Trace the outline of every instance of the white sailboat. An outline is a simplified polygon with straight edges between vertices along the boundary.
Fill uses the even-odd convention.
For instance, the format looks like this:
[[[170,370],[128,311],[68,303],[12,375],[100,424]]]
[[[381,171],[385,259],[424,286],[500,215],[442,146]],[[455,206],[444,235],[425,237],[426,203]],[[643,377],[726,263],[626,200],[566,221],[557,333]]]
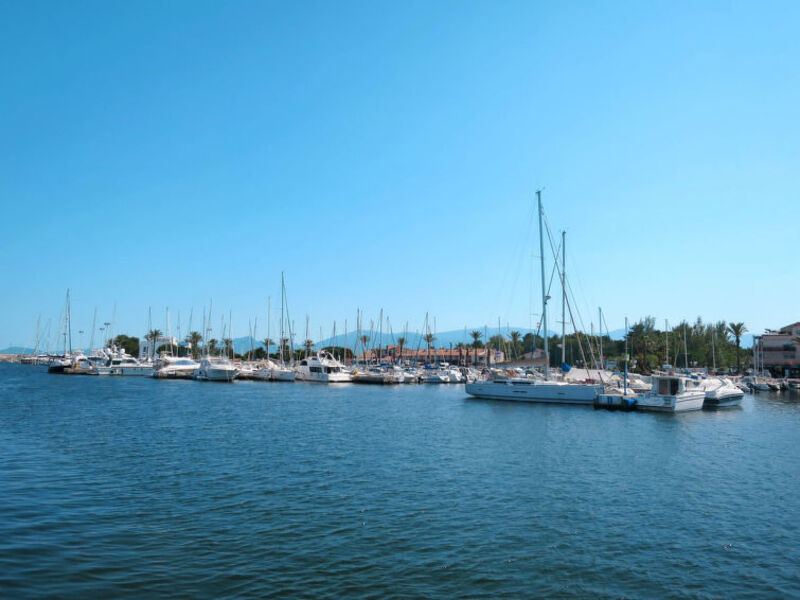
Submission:
[[[603,392],[604,386],[600,384],[581,384],[550,380],[548,364],[550,359],[547,329],[547,294],[545,276],[544,252],[543,212],[540,189],[537,193],[540,245],[539,249],[542,295],[542,317],[544,345],[544,378],[501,378],[489,376],[465,384],[465,391],[470,395],[481,398],[532,402],[592,405],[598,394]],[[562,274],[562,289],[564,284]]]

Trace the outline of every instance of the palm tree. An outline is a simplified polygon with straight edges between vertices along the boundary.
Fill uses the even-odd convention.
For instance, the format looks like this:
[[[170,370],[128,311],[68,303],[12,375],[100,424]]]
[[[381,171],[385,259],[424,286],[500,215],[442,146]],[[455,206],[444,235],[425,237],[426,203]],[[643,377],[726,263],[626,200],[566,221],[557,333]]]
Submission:
[[[369,341],[369,336],[365,335],[360,336],[360,340],[362,344],[362,354],[364,358],[365,362],[367,362],[367,345]]]
[[[284,360],[291,361],[292,357],[291,356],[291,346],[289,337],[285,337],[280,339],[280,348],[281,358]]]
[[[399,358],[402,363],[403,353],[403,349],[406,342],[406,338],[404,337],[399,337],[397,341],[398,342],[399,350]]]
[[[233,352],[232,354],[233,344],[233,340],[230,338],[225,338],[222,340],[224,347],[225,355],[230,357],[233,358]]]
[[[208,341],[207,347],[208,345],[208,354],[212,354],[216,351],[217,343],[218,345],[218,340],[214,338],[213,338]]]
[[[153,329],[146,334],[144,338],[150,341],[151,352],[151,356],[155,356],[155,344],[158,338],[162,337],[163,333],[157,329]]]
[[[264,338],[263,343],[265,347],[267,355],[267,358],[269,358],[270,350],[271,345],[274,345],[274,341],[269,338]]]
[[[305,339],[304,343],[306,351],[306,357],[310,356],[312,345],[313,347],[313,340],[309,339]]]
[[[436,338],[433,334],[429,332],[424,337],[427,347],[427,361],[430,362],[430,350],[433,343],[436,339]]]
[[[734,337],[737,350],[737,373],[741,373],[740,345],[742,336],[748,331],[743,322],[733,323],[728,325],[728,332]]]
[[[516,359],[517,355],[518,348],[520,343],[521,335],[519,331],[513,331],[508,335],[510,335],[512,354],[514,359]]]
[[[470,334],[473,340],[472,346],[474,350],[473,355],[473,365],[477,364],[477,350],[481,341],[479,341],[482,336],[482,332],[475,330],[470,333]]]
[[[192,331],[185,339],[191,349],[192,357],[197,358],[199,346],[203,339],[201,334],[196,331]]]

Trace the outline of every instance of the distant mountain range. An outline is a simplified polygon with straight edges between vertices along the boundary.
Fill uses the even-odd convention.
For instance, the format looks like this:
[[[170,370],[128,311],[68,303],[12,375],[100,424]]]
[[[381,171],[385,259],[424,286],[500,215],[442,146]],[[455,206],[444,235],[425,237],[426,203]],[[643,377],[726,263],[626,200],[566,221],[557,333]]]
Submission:
[[[4,349],[0,349],[0,354],[29,354],[33,352],[33,349],[16,346],[11,346]]]

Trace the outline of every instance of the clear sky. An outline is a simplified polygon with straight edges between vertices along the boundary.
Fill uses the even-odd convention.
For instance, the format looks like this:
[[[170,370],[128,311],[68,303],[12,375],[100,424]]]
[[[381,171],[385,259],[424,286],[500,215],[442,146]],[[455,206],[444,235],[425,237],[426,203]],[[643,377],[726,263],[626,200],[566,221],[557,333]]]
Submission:
[[[199,2],[184,2],[3,2],[0,6],[0,274],[0,344],[32,345],[38,315],[56,329],[66,289],[72,289],[74,329],[90,329],[93,308],[107,321],[117,303],[117,330],[142,335],[152,306],[155,326],[164,328],[164,309],[199,328],[203,306],[213,297],[215,318],[232,311],[235,336],[247,335],[248,321],[258,316],[263,337],[268,295],[278,302],[281,270],[286,271],[290,307],[300,336],[308,313],[313,338],[354,322],[357,307],[374,320],[382,307],[396,329],[420,327],[427,311],[440,331],[497,322],[526,327],[540,310],[537,270],[531,295],[532,258],[539,240],[530,220],[536,188],[543,188],[546,214],[553,230],[567,230],[567,270],[587,324],[602,305],[610,330],[622,326],[624,316],[744,321],[752,332],[800,320],[800,77],[800,2]]]

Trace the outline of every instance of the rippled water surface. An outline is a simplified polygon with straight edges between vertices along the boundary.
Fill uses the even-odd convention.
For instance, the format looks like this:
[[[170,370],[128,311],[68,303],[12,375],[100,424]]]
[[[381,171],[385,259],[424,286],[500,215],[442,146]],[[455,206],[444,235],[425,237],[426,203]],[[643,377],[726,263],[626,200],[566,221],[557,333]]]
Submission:
[[[746,397],[742,408],[674,416],[597,412],[590,408],[505,403],[467,399],[461,386],[386,387],[253,383],[222,384],[144,379],[53,376],[36,367],[0,364],[0,597],[274,597],[310,598],[533,597],[800,597],[800,397],[787,394]]]

